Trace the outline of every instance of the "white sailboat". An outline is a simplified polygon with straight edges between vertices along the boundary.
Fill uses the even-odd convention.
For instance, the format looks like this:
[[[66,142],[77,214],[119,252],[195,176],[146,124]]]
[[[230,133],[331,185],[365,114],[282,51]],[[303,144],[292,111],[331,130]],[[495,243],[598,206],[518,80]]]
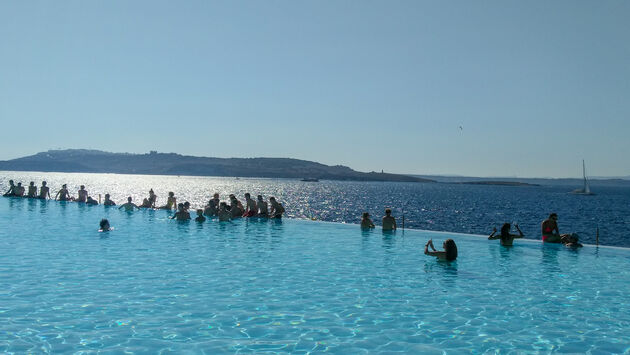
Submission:
[[[591,192],[590,187],[588,181],[586,177],[584,159],[583,162],[583,178],[584,184],[583,188],[579,189],[577,189],[571,192],[572,194],[587,195],[595,195],[593,194],[595,193]]]

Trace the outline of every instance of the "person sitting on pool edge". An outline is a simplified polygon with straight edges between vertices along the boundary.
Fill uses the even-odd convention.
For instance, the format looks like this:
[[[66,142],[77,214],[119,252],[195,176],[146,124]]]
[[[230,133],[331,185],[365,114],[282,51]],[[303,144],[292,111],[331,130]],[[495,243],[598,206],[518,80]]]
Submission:
[[[386,207],[385,211],[385,215],[382,219],[382,227],[383,231],[395,231],[397,228],[395,217],[391,216],[391,209]]]
[[[21,182],[19,182],[15,187],[14,192],[14,196],[19,197],[23,197],[25,192],[25,188],[23,187]]]
[[[14,182],[13,180],[9,180],[9,189],[5,194],[4,192],[3,196],[6,197],[14,196],[15,192],[15,187]]]
[[[80,190],[78,190],[78,196],[75,201],[85,203],[87,200],[88,193],[85,189],[85,187],[86,186],[82,185],[80,186]]]
[[[561,237],[557,223],[558,217],[556,213],[551,213],[548,219],[544,220],[541,224],[541,228],[542,240],[543,242],[552,243],[561,243]]]
[[[269,197],[269,202],[271,205],[270,215],[272,219],[280,219],[285,211],[283,205],[276,201],[275,197]]]
[[[122,204],[119,208],[119,210],[124,208],[126,212],[127,211],[133,211],[134,207],[135,208],[139,210],[140,209],[136,204],[132,203],[132,198],[130,195],[127,200],[129,202]]]
[[[112,229],[110,226],[109,221],[106,219],[102,219],[100,222],[100,227],[99,232],[104,232],[111,231]]]
[[[37,196],[37,188],[35,185],[34,181],[31,181],[28,187],[27,197],[30,198],[36,198]]]
[[[177,206],[176,201],[176,197],[174,196],[174,192],[170,192],[169,191],[166,205],[160,207],[157,209],[162,209],[171,210]]]
[[[364,212],[362,215],[361,226],[362,229],[368,229],[375,228],[375,226],[371,220],[368,212]]]
[[[105,206],[115,206],[116,204],[115,202],[110,199],[110,194],[105,194],[105,198],[103,204]]]
[[[171,217],[168,218],[173,219],[175,219],[179,221],[190,220],[191,218],[189,212],[186,211],[183,203],[179,203],[177,206],[178,208],[177,212]]]
[[[207,219],[203,216],[203,212],[205,212],[201,209],[197,209],[196,211],[197,213],[197,217],[195,219],[196,222],[205,222],[206,220]]]
[[[63,201],[72,201],[73,199],[74,198],[70,197],[67,187],[67,184],[63,184],[62,187],[57,193],[55,197],[56,200]]]
[[[492,233],[488,238],[488,240],[500,239],[500,244],[503,246],[512,246],[514,238],[523,238],[524,235],[517,224],[515,224],[515,227],[519,233],[519,235],[511,234],[510,233],[511,226],[510,223],[504,223],[502,227],[501,226],[501,231],[499,235],[496,235],[497,230],[495,226]]]
[[[268,216],[268,204],[267,202],[263,200],[263,196],[258,194],[257,199],[257,204],[258,214],[257,212],[258,217],[267,218]]]
[[[444,251],[437,251],[434,246],[431,238],[425,246],[424,254],[434,256],[441,260],[452,261],[456,260],[458,254],[456,245],[453,239],[448,239],[444,241],[443,245]],[[428,251],[429,245],[433,251]]]
[[[50,194],[50,190],[49,187],[45,186],[47,185],[47,182],[46,181],[42,181],[42,185],[41,185],[39,194],[38,198],[40,199],[44,199],[44,200],[48,198],[49,199],[51,198]]]
[[[573,248],[579,248],[584,246],[579,242],[579,237],[577,233],[573,233],[571,234],[566,234],[562,235],[561,240],[561,241],[566,247]]]

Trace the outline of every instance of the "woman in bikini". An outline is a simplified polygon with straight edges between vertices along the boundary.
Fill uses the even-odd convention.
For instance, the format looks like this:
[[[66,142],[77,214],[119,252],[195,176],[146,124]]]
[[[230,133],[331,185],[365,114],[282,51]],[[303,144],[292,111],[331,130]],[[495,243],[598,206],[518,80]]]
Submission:
[[[558,217],[556,213],[551,213],[548,219],[544,220],[541,225],[541,229],[542,239],[543,242],[552,243],[561,243],[561,235],[560,235],[557,223]]]

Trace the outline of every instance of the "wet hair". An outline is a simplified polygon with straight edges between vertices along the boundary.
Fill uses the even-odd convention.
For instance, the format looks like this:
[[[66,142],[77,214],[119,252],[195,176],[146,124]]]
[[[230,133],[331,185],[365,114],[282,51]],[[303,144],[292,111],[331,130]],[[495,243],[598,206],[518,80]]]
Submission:
[[[368,212],[364,212],[362,215],[363,218],[368,218],[369,217],[369,213]]]
[[[32,181],[30,182],[30,186],[34,186],[35,183]]]
[[[457,247],[453,239],[448,239],[444,242],[444,246],[446,254],[446,260],[451,261],[456,260],[458,254],[457,249]]]
[[[502,242],[506,242],[510,237],[510,229],[512,226],[511,224],[507,223],[503,223],[503,225],[501,228],[501,240]]]
[[[127,198],[128,202],[131,202],[132,201],[132,197],[130,196]]]
[[[80,185],[80,188],[83,189],[86,187],[84,185]]]
[[[246,193],[243,195],[247,198],[251,197],[250,193]]]
[[[107,198],[110,197],[110,194],[105,194],[106,199]]]
[[[386,208],[385,211],[385,212],[387,215],[391,214],[391,209],[390,208]]]
[[[105,225],[109,225],[109,221],[106,219],[102,219],[100,222],[100,228],[103,229],[105,228]]]
[[[183,204],[185,205],[183,206],[190,206],[190,203],[187,201],[186,200]]]
[[[184,204],[182,203],[178,203],[177,207],[178,205],[178,208],[183,208],[184,206]]]
[[[275,197],[270,197],[269,200],[271,201],[275,201],[276,200]]]
[[[45,185],[48,183],[46,181],[42,181],[42,185],[46,186]]]
[[[153,189],[151,188],[149,191],[149,193],[154,193]]]
[[[19,181],[17,185],[20,186],[23,184],[20,182]]]
[[[262,195],[258,195],[257,198],[258,200],[262,200],[263,198],[263,196]]]
[[[556,218],[559,216],[555,213],[551,213],[549,216],[549,219],[551,219],[555,217]]]

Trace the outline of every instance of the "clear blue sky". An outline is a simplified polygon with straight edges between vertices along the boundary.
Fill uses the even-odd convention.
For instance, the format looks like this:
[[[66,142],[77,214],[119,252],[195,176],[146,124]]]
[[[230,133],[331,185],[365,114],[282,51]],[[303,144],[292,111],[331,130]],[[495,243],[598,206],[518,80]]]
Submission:
[[[630,11],[630,1],[413,1],[4,1],[0,3],[0,159],[10,159],[54,148],[90,148],[118,152],[144,153],[150,150],[216,157],[291,157],[347,166],[363,171],[490,176],[555,177],[580,176],[582,158],[586,159],[589,174],[601,176],[630,175]]]

